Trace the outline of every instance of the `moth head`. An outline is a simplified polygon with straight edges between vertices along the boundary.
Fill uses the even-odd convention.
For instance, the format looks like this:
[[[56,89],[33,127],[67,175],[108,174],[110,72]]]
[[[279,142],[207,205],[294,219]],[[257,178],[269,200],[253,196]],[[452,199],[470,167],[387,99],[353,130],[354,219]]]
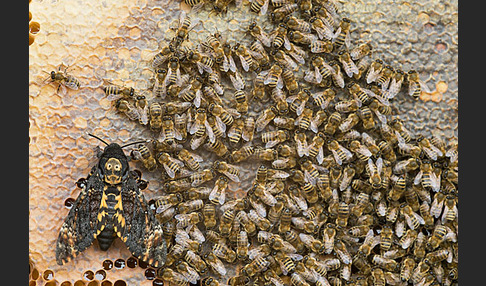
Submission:
[[[121,183],[123,178],[126,174],[128,170],[128,162],[127,158],[119,144],[112,143],[106,146],[102,155],[99,162],[99,166],[102,171],[104,178],[105,182],[109,184],[114,185]]]
[[[129,170],[128,159],[124,152],[121,148],[135,144],[141,143],[145,143],[145,141],[139,141],[126,144],[122,146],[116,143],[109,144],[100,138],[92,134],[87,134],[103,142],[106,146],[102,153],[100,157],[98,166],[102,173],[104,180],[107,184],[115,185],[121,183],[123,178],[127,175]]]

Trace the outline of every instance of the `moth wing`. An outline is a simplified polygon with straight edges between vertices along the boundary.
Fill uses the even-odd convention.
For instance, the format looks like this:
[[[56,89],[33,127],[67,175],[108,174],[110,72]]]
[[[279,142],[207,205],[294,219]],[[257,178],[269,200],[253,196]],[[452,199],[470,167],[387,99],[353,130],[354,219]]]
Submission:
[[[150,208],[142,193],[140,193],[134,179],[132,183],[123,186],[121,192],[121,204],[119,208],[115,207],[116,211],[114,217],[114,230],[133,255],[138,258],[154,267],[161,267],[165,262],[167,254],[167,248],[165,239],[163,237],[163,232],[162,227],[158,222]]]
[[[88,182],[88,187],[80,193],[63,224],[61,227],[56,245],[56,259],[58,264],[61,265],[75,257],[78,254],[90,246],[95,238],[98,213],[99,207],[101,203],[102,192],[94,188],[90,187]]]

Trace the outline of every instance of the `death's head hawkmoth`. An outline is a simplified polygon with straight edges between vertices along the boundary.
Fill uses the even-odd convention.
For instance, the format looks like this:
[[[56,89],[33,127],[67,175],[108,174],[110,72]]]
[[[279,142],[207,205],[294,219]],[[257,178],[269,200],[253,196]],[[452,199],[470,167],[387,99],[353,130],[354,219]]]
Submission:
[[[121,146],[116,143],[109,144],[94,135],[89,134],[107,145],[100,154],[98,164],[93,167],[81,186],[81,192],[71,208],[65,221],[60,230],[56,246],[56,260],[59,265],[67,262],[90,246],[94,240],[98,240],[100,249],[106,251],[117,236],[121,239],[133,255],[154,267],[160,267],[165,263],[167,252],[166,242],[163,236],[162,227],[157,220],[140,190],[137,175],[129,169],[128,159],[121,148],[139,143],[135,142]]]

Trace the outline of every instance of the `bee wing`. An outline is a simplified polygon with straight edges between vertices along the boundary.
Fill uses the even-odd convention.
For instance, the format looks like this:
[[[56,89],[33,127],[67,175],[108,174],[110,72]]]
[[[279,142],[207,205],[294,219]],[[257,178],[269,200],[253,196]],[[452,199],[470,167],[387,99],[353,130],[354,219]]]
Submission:
[[[289,52],[290,56],[292,56],[292,58],[296,61],[301,64],[305,64],[305,60],[304,57],[294,51],[290,51],[292,52]],[[296,68],[298,68],[297,64],[296,66],[295,64]]]
[[[420,80],[418,80],[418,84],[420,85],[421,89],[422,90],[427,93],[432,93],[430,89],[429,88],[426,83]]]
[[[210,201],[215,199],[218,194],[219,188],[219,184],[215,184],[213,188],[209,194],[209,197],[208,197]]]
[[[319,164],[322,164],[324,160],[324,155],[323,146],[319,147],[317,156],[316,157],[317,160]]]
[[[332,42],[334,43],[338,36],[340,35],[341,31],[341,27],[338,27],[332,36]]]
[[[440,191],[440,185],[441,181],[440,177],[436,177],[438,176],[433,172],[430,172],[431,184],[432,189],[435,193],[436,192]]]
[[[175,179],[175,171],[171,169],[168,165],[164,163],[163,165],[165,170],[169,177],[173,179],[174,177]]]
[[[208,122],[206,120],[204,123],[206,131],[206,135],[207,134],[209,139],[211,143],[214,143],[216,139],[216,137],[212,128]]]
[[[435,196],[430,208],[430,214],[436,218],[438,218],[442,212],[442,211],[444,204],[444,199],[439,199],[439,197],[437,196]]]
[[[233,58],[231,55],[228,58],[229,64],[229,68],[232,72],[236,72],[237,68]]]
[[[291,44],[287,36],[285,34],[283,38],[284,39],[284,43],[283,45],[286,50],[290,51],[291,49]]]
[[[219,204],[222,205],[224,204],[226,195],[226,189],[222,189],[221,192],[219,199]]]
[[[304,141],[304,142],[296,140],[297,148],[297,152],[299,156],[299,157],[303,157],[305,154],[307,157],[308,153],[308,147],[307,142]]]
[[[249,71],[249,64],[246,60],[242,55],[238,55],[239,58],[243,69],[247,72]]]
[[[239,90],[243,90],[245,85],[243,80],[236,71],[234,74],[235,75],[230,74],[230,78],[233,85],[235,89]]]
[[[331,150],[332,153],[336,162],[338,165],[342,165],[342,161],[339,157],[338,153],[335,150]]]
[[[322,81],[322,74],[321,74],[319,69],[316,65],[314,72],[315,78],[318,84],[319,83]]]
[[[270,0],[264,0],[264,2],[260,10],[260,14],[263,15],[265,15],[267,13]],[[268,45],[267,47],[269,47]]]
[[[380,77],[381,73],[381,69],[375,69],[373,64],[371,64],[367,74],[366,79],[367,83],[369,84],[375,81]]]
[[[269,141],[266,143],[265,148],[271,148],[278,144],[280,142],[277,140],[272,140],[274,141]]]
[[[381,174],[383,169],[383,160],[380,156],[376,161],[375,164],[378,174]]]
[[[220,275],[224,276],[225,275],[227,271],[224,265],[220,259],[214,256],[214,262],[213,260],[209,261],[207,261],[213,269],[217,271]]]
[[[139,120],[142,125],[147,125],[149,120],[148,117],[148,109],[146,105],[145,108],[138,108],[138,109],[140,116]]]
[[[228,173],[230,172],[225,171],[225,172],[222,173],[227,176],[230,179],[235,182],[240,182],[240,180],[238,176],[239,175]]]
[[[67,89],[64,81],[60,83],[59,83],[57,91],[59,91],[60,88],[61,91],[61,95],[65,96],[67,93]]]
[[[224,72],[227,72],[229,70],[230,66],[228,59],[229,58],[225,55],[223,55],[223,59],[222,68]]]
[[[204,136],[198,137],[193,137],[190,143],[191,150],[195,150],[199,148],[204,142],[205,141],[207,136],[205,134]]]
[[[349,30],[346,33],[345,38],[345,42],[344,42],[347,49],[349,49],[351,45],[351,40]]]

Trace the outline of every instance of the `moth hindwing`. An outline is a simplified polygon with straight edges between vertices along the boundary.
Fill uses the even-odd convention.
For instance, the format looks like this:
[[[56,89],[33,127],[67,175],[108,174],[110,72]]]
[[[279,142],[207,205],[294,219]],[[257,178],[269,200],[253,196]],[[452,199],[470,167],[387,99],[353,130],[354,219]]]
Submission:
[[[100,248],[106,252],[116,237],[120,238],[134,256],[155,267],[161,267],[166,261],[167,249],[162,228],[157,220],[140,190],[135,177],[129,169],[128,160],[120,145],[112,143],[105,147],[99,158],[98,164],[92,168],[82,187],[81,192],[69,212],[60,230],[56,247],[56,262],[61,265],[70,260],[90,246],[94,239],[98,240]]]

